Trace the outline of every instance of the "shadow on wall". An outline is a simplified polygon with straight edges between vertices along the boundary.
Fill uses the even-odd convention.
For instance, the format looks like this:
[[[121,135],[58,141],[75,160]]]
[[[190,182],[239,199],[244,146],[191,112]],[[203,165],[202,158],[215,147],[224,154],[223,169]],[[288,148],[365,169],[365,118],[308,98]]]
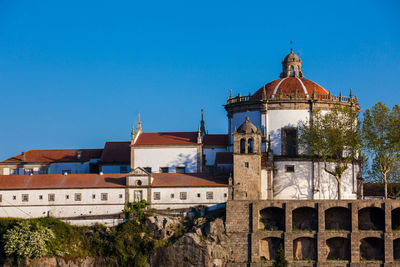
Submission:
[[[179,153],[177,159],[169,163],[170,165],[170,167],[181,167],[185,166],[185,172],[197,172],[197,156],[195,155],[191,155]]]
[[[328,253],[327,259],[330,260],[350,260],[350,241],[348,238],[338,237],[333,237],[335,238],[331,238],[326,241],[327,249],[327,255]]]
[[[260,240],[260,250],[259,254],[261,258],[265,257],[265,260],[274,260],[278,251],[281,246],[283,247],[283,240],[280,238],[273,237],[270,237]]]
[[[316,260],[317,253],[316,246],[316,240],[315,238],[305,237],[300,237],[300,238],[293,240],[293,257],[297,260]]]

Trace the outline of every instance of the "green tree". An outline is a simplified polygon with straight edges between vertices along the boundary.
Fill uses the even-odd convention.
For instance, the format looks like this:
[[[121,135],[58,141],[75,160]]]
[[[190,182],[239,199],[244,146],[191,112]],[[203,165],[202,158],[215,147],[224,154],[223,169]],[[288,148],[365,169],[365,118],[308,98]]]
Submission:
[[[381,180],[384,184],[384,196],[386,200],[388,196],[388,190],[387,183],[398,180],[398,165],[400,161],[400,106],[395,105],[391,111],[385,104],[379,102],[371,108],[365,110],[362,128],[362,139],[363,148],[371,157],[372,162],[370,170],[368,173],[371,180]]]
[[[134,217],[137,222],[144,222],[145,218],[145,210],[148,205],[147,201],[145,200],[140,200],[142,201],[132,202],[128,202],[125,207],[123,211],[128,217],[129,219],[133,217]]]
[[[358,127],[358,112],[352,107],[335,105],[332,109],[328,111],[324,114],[321,110],[314,110],[310,120],[306,122],[302,122],[299,127],[299,144],[305,148],[308,148],[308,152],[315,158],[324,162],[324,170],[336,179],[338,186],[338,199],[341,199],[341,187],[342,177],[344,173],[348,168],[350,163],[358,160],[358,154],[360,147],[360,137]]]
[[[18,259],[27,258],[32,258],[45,256],[48,252],[47,246],[50,241],[54,238],[54,233],[48,228],[44,227],[40,224],[31,224],[28,220],[24,220],[19,222],[12,228],[7,230],[3,236],[4,250],[7,256],[12,256]]]
[[[286,267],[288,266],[288,262],[285,257],[284,249],[283,249],[282,245],[281,245],[277,252],[273,265],[275,267]]]

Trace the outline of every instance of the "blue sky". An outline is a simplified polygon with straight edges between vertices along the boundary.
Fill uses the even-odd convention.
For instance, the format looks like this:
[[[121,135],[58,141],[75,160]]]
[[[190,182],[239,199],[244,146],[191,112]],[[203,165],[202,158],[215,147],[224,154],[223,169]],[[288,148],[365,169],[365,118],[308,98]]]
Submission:
[[[380,100],[390,106],[400,103],[400,1],[178,1],[22,1],[0,0],[0,160],[30,149],[71,148],[102,148],[105,141],[129,140],[131,128],[140,112],[144,131],[195,131],[199,122],[201,108],[205,109],[206,126],[210,133],[225,133],[228,126],[223,106],[231,88],[235,94],[253,92],[264,84],[277,78],[281,71],[281,60],[290,50],[290,40],[293,40],[295,52],[299,52],[303,62],[302,70],[305,76],[337,94],[341,91],[348,96],[350,86],[364,110]]]

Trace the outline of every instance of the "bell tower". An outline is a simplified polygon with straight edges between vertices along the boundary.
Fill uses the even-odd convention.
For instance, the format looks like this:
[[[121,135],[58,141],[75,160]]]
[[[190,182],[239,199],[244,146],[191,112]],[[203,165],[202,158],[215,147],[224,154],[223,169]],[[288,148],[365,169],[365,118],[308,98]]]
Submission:
[[[233,180],[233,193],[232,198],[235,200],[257,200],[261,198],[260,186],[261,180],[261,133],[260,129],[250,122],[249,116],[245,121],[233,134],[233,171],[234,175]]]
[[[280,75],[281,78],[294,77],[300,78],[304,77],[303,72],[302,74],[301,68],[302,60],[295,54],[293,52],[292,41],[291,44],[291,52],[283,59],[282,64],[282,72]]]

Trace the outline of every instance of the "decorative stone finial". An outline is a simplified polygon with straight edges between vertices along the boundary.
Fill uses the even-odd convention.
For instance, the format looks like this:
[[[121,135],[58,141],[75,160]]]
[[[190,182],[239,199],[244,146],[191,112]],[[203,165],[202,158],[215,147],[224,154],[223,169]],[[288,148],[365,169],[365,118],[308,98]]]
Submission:
[[[230,89],[230,98],[228,99],[232,99],[232,89]]]

